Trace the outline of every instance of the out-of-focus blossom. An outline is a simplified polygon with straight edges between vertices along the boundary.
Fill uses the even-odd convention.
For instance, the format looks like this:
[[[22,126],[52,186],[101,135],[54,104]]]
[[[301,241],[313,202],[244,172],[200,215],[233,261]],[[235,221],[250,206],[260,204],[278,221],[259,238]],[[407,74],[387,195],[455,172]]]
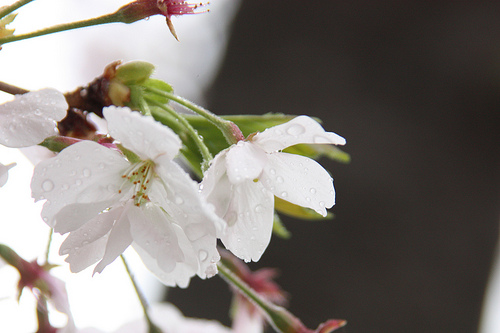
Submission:
[[[274,304],[284,306],[287,302],[288,296],[274,280],[278,272],[274,269],[268,268],[263,268],[253,272],[242,262],[227,251],[221,251],[222,262],[239,278],[257,293],[261,297]],[[232,327],[235,332],[240,333],[260,333],[264,332],[266,322],[264,314],[255,303],[252,302],[245,296],[233,285],[234,298],[231,311],[233,322]]]
[[[312,118],[305,116],[299,116],[286,123],[268,129],[261,133],[254,134],[221,152],[215,157],[202,182],[202,192],[210,203],[215,205],[217,214],[226,221],[227,226],[219,236],[226,247],[237,256],[246,261],[258,261],[269,243],[273,226],[274,196],[300,206],[309,208],[326,217],[326,209],[332,207],[336,201],[332,178],[322,166],[312,159],[303,156],[280,152],[285,148],[298,144],[330,144],[345,145],[345,139],[334,133],[327,132]]]
[[[186,287],[191,277],[196,274],[202,278],[210,277],[217,273],[216,262],[220,259],[216,247],[216,225],[220,220],[198,191],[198,186],[181,167],[173,161],[181,146],[180,140],[173,131],[148,117],[126,108],[108,107],[104,112],[110,135],[119,142],[113,149],[95,142],[83,141],[71,145],[54,158],[41,162],[35,169],[31,185],[33,197],[37,200],[46,199],[41,216],[47,224],[60,234],[70,233],[60,248],[60,255],[69,255],[65,260],[70,263],[71,271],[77,272],[99,261],[93,272],[100,272],[120,255],[131,243],[146,265],[165,285]],[[118,145],[124,153],[117,150]]]
[[[149,315],[154,324],[165,333],[238,333],[226,327],[214,320],[209,320],[184,317],[183,315],[176,307],[169,303],[161,303],[157,304],[153,304],[150,308]],[[148,327],[145,319],[139,319],[126,324],[125,324],[113,333],[148,333]],[[88,328],[77,331],[80,333],[105,333],[97,329]]]
[[[68,107],[63,94],[53,89],[42,89],[44,90],[29,92],[22,95],[16,95],[15,100],[0,105],[0,144],[9,147],[17,148],[35,145],[41,142],[47,137],[55,135],[56,122],[64,118]]]
[[[75,326],[71,312],[67,294],[64,282],[49,273],[50,266],[41,266],[35,261],[29,262],[23,259],[14,251],[6,245],[0,244],[0,256],[4,261],[18,270],[20,277],[18,285],[19,299],[24,289],[27,288],[32,291],[37,300],[39,325],[39,332],[74,332]],[[48,314],[47,301],[51,303],[56,310],[66,315],[68,319],[66,325],[61,328],[53,328],[48,319]]]
[[[173,36],[178,40],[177,36],[171,20],[171,16],[175,16],[208,12],[208,10],[199,11],[198,9],[208,4],[201,3],[199,2],[191,3],[187,1],[179,0],[136,0],[124,6],[119,10],[126,19],[128,21],[132,22],[155,15],[162,15],[166,17],[167,24]]]

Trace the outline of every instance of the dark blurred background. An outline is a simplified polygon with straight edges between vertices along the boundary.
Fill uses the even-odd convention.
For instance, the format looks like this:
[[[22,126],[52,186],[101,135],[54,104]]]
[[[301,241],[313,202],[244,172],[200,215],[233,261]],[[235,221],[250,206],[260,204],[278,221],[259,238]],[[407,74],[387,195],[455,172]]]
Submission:
[[[500,1],[393,1],[353,0],[279,1],[252,0],[243,2],[235,21],[224,64],[208,97],[210,109],[219,114],[262,114],[270,111],[321,117],[325,128],[348,139],[344,150],[351,154],[352,163],[344,165],[326,160],[320,161],[335,177],[337,203],[331,211],[337,216],[332,222],[308,222],[284,219],[293,236],[288,242],[274,237],[262,259],[250,267],[279,267],[282,275],[277,281],[292,295],[290,309],[311,328],[331,317],[348,319],[348,325],[340,332],[476,332],[485,288],[499,232],[500,110]],[[188,316],[216,318],[228,323],[227,306],[231,298],[227,285],[219,278],[204,281],[193,278],[190,289],[170,289],[170,299]]]

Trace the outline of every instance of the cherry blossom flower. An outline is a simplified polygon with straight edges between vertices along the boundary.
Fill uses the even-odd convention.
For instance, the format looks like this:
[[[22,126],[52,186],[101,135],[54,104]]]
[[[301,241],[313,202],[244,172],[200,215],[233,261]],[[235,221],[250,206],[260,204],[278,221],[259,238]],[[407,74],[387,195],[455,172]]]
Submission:
[[[305,116],[299,116],[286,123],[268,129],[261,133],[254,134],[221,152],[215,157],[202,182],[202,192],[210,203],[216,207],[216,213],[224,219],[227,225],[219,236],[226,247],[237,256],[246,261],[258,261],[269,243],[272,231],[274,208],[274,196],[298,205],[312,209],[325,217],[327,213],[326,209],[335,204],[335,194],[332,179],[327,171],[315,161],[307,157],[280,152],[284,148],[297,144],[330,144],[345,145],[345,139],[334,133],[327,132],[312,118]]]
[[[35,145],[41,142],[46,138],[57,134],[55,130],[56,122],[65,117],[68,106],[63,94],[53,89],[45,89],[16,96],[14,100],[0,105],[0,144],[9,147],[17,148]]]
[[[70,233],[60,248],[60,255],[69,255],[65,260],[70,263],[71,271],[77,272],[99,261],[93,272],[100,272],[131,244],[141,257],[146,266],[166,285],[186,287],[191,277],[197,273],[203,279],[217,273],[216,262],[220,259],[216,247],[216,224],[220,223],[211,206],[199,195],[198,186],[181,167],[173,161],[181,146],[181,141],[173,131],[148,117],[126,108],[109,107],[104,110],[110,135],[127,150],[128,159],[119,151],[91,141],[81,141],[66,148],[56,157],[40,163],[35,169],[32,181],[32,196],[37,200],[46,199],[41,215],[45,222],[61,234]]]
[[[220,323],[214,320],[210,320],[194,318],[184,317],[180,310],[170,303],[154,303],[150,308],[149,314],[151,319],[158,328],[167,333],[171,332],[178,333],[238,333],[224,326]],[[150,332],[147,325],[146,320],[142,318],[126,323],[112,333],[146,333]],[[103,331],[92,328],[86,328],[78,330],[79,333],[104,333]]]

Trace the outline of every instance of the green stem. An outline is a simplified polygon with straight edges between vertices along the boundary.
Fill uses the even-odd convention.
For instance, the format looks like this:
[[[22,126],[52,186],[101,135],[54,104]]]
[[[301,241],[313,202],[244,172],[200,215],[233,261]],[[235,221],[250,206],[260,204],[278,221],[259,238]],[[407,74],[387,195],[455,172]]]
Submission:
[[[214,158],[213,157],[208,148],[199,135],[195,128],[183,117],[172,108],[169,106],[156,101],[154,99],[145,97],[149,104],[157,106],[177,119],[186,130],[195,143],[198,147],[202,155],[203,159],[202,167],[202,171],[206,171],[208,169],[210,161]]]
[[[146,320],[148,324],[148,333],[162,333],[161,329],[154,324],[149,316],[148,312],[149,306],[145,297],[139,287],[132,272],[131,271],[125,258],[122,254],[121,257],[122,261],[132,283],[141,305]]]
[[[239,128],[232,122],[224,119],[186,99],[183,98],[172,93],[155,88],[151,87],[146,87],[146,90],[159,95],[167,98],[202,116],[208,120],[218,128],[223,134],[227,142],[231,145],[236,143],[241,140],[244,140],[244,137]]]
[[[45,263],[48,263],[49,259],[50,248],[52,240],[53,233],[53,229],[51,227],[49,237],[47,242],[45,254]]]
[[[2,9],[0,9],[0,19],[4,17],[21,7],[34,0],[20,0],[9,6],[6,6]]]
[[[117,12],[99,17],[75,22],[61,24],[46,28],[36,31],[29,33],[19,35],[7,36],[0,39],[0,45],[3,45],[12,42],[36,37],[50,34],[65,31],[86,27],[110,23],[120,23],[118,22],[129,23],[126,19],[121,11],[117,11]]]

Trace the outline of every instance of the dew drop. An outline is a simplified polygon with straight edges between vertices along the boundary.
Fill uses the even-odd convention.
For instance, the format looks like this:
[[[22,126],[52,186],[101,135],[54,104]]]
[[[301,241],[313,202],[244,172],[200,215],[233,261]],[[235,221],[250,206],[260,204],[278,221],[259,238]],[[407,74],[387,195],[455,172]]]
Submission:
[[[290,126],[286,131],[289,135],[297,136],[304,133],[305,132],[305,128],[301,125],[297,124],[294,124]]]
[[[325,202],[321,201],[320,200],[319,205],[320,207],[324,208],[325,206]]]
[[[269,171],[271,175],[275,175],[276,174],[276,170],[272,168],[269,170]]]
[[[69,185],[65,184],[63,184],[62,187],[63,190],[65,190],[69,189]]]
[[[101,169],[104,169],[105,167],[104,163],[99,163],[98,167]]]
[[[315,194],[316,193],[316,189],[314,188],[310,188],[310,192],[311,194]]]
[[[50,180],[45,180],[42,184],[42,189],[46,192],[52,191],[54,187],[54,183]]]
[[[310,197],[306,197],[306,201],[309,202],[311,202],[311,198]]]
[[[184,200],[180,197],[176,197],[175,199],[175,203],[178,205],[180,205],[184,203]]]
[[[285,191],[281,193],[282,198],[283,197],[287,197],[288,195],[289,194]]]
[[[75,182],[75,184],[79,186],[80,185],[82,184],[82,181],[79,179],[78,178]]]
[[[87,168],[83,169],[83,176],[86,177],[90,177],[91,175],[91,170]]]
[[[264,211],[264,207],[263,206],[259,204],[260,205],[257,205],[254,209],[256,213],[262,213]]]
[[[276,178],[276,182],[279,183],[283,183],[284,181],[283,177],[279,176]]]
[[[198,254],[200,261],[205,261],[208,257],[208,252],[204,250],[199,250]]]
[[[61,251],[61,255],[65,255],[69,254],[70,250],[69,249],[65,249]]]

